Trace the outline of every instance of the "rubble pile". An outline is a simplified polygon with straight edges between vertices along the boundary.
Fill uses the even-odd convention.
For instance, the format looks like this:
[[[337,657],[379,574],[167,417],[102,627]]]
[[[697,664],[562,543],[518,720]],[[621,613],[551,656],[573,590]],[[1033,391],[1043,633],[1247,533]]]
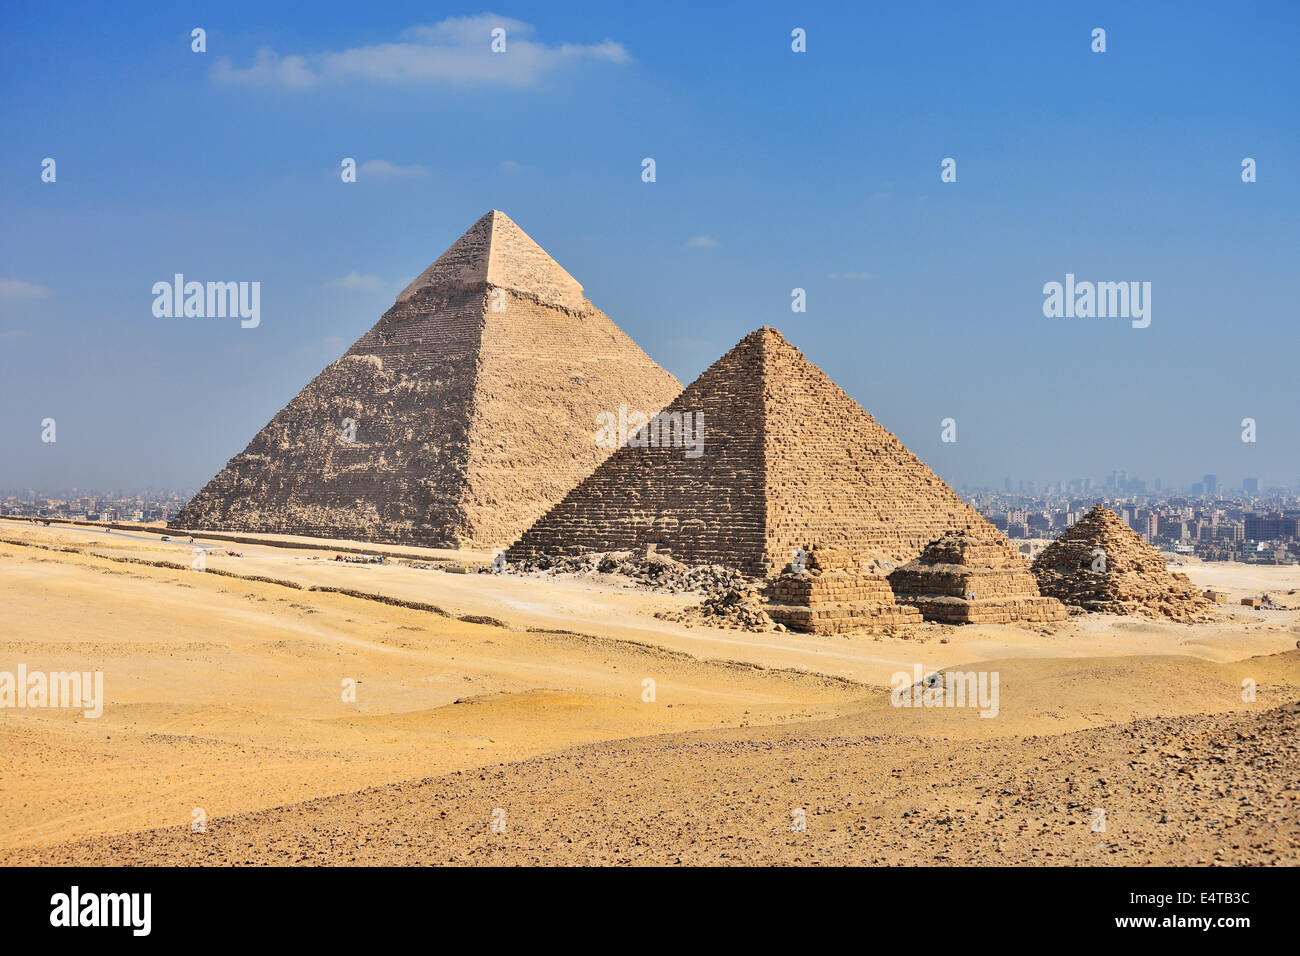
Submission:
[[[742,589],[753,580],[740,571],[717,565],[686,565],[655,551],[640,553],[625,551],[595,552],[572,556],[540,555],[505,564],[506,573],[587,576],[616,575],[643,589],[672,593],[698,592],[713,597],[732,589]]]
[[[1032,565],[1041,592],[1085,611],[1168,618],[1186,621],[1211,618],[1213,600],[1200,593],[1185,575],[1171,572],[1159,552],[1145,542],[1112,511],[1099,504],[1045,548]]]

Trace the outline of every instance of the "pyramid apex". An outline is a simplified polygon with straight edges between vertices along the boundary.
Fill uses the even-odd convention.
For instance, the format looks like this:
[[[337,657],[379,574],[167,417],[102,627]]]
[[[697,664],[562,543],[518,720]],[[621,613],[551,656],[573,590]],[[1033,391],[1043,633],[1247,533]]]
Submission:
[[[493,208],[481,217],[426,270],[403,290],[396,300],[403,303],[424,289],[483,284],[531,295],[546,303],[576,310],[584,308],[586,304],[581,285],[557,263],[503,211]]]
[[[1088,513],[1086,517],[1096,517],[1112,521],[1119,521],[1119,514],[1102,503],[1097,503]]]

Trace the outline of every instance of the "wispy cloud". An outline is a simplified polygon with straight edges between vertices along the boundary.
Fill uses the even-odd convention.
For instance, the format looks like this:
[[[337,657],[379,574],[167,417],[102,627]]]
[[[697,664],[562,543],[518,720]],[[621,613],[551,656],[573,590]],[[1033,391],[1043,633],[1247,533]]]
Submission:
[[[596,44],[561,43],[553,46],[530,39],[535,27],[521,21],[491,14],[473,16],[448,18],[435,24],[411,27],[391,42],[326,52],[282,54],[269,48],[260,49],[250,65],[237,68],[228,57],[217,60],[211,74],[214,81],[225,84],[305,90],[325,84],[358,80],[384,84],[492,85],[522,87],[534,85],[550,73],[585,60],[618,64],[631,61],[623,44],[608,39]],[[506,52],[492,52],[492,31],[497,28],[506,30]]]
[[[713,248],[718,246],[718,242],[712,237],[708,235],[696,235],[687,240],[686,246],[690,248]]]
[[[373,291],[385,288],[385,282],[377,276],[360,274],[355,271],[351,271],[343,278],[331,280],[326,283],[326,287],[355,291]]]
[[[522,170],[526,167],[524,165],[515,160],[505,160],[500,165],[500,170],[507,172],[517,172]]]
[[[359,168],[359,178],[388,179],[405,179],[422,178],[429,175],[429,170],[422,165],[414,164],[404,166],[382,159],[364,161]]]
[[[0,299],[7,300],[13,299],[46,298],[52,296],[53,292],[44,286],[15,279],[0,279]]]

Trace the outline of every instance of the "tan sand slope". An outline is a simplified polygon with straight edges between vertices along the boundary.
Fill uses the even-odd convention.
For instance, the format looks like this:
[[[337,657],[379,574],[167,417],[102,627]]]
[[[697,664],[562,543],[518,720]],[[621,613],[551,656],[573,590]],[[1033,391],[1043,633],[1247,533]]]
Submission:
[[[455,575],[398,564],[383,567],[334,563],[328,541],[318,552],[307,551],[259,545],[235,545],[245,557],[227,558],[223,546],[208,555],[207,566],[219,573],[264,576],[301,585],[345,588],[402,601],[432,603],[455,615],[496,617],[518,627],[570,630],[615,639],[649,643],[702,657],[736,660],[772,668],[801,668],[883,686],[900,665],[910,667],[920,645],[932,666],[1011,657],[1184,654],[1222,661],[1291,649],[1300,637],[1300,612],[1253,612],[1228,606],[1219,623],[1175,626],[1120,616],[1092,615],[1048,626],[965,625],[960,628],[932,625],[914,629],[906,639],[857,634],[829,637],[792,634],[745,634],[702,626],[686,627],[653,618],[656,611],[679,611],[698,599],[685,595],[664,595],[562,579],[550,580],[473,574]],[[0,540],[7,538],[45,547],[83,549],[95,554],[189,565],[191,548],[179,542],[162,543],[150,535],[109,535],[85,528],[42,528],[0,520]],[[1253,571],[1273,589],[1300,586],[1300,567],[1242,569],[1242,565],[1206,565],[1206,574],[1222,573],[1245,582]]]
[[[701,661],[656,647],[460,622],[439,615],[332,594],[297,592],[277,585],[41,552],[34,556],[0,545],[0,670],[103,670],[107,704],[98,720],[68,710],[0,710],[0,847],[188,819],[196,806],[215,816],[428,773],[513,759],[587,741],[717,725],[722,721],[795,719],[837,713],[862,693],[861,687],[793,672],[771,676],[753,668]],[[659,708],[641,704],[645,678],[655,679]],[[341,681],[357,680],[356,704],[342,701]]]
[[[1300,705],[1292,703],[1266,709],[1252,707],[1214,716],[1156,718],[1059,735],[971,740],[870,734],[856,717],[784,731],[708,732],[597,746],[478,772],[402,784],[217,821],[202,835],[178,827],[54,847],[39,857],[55,863],[308,864],[902,864],[1162,864],[1295,865],[1300,862],[1300,797],[1294,784],[1300,764]]]
[[[551,846],[531,839],[500,857],[475,850],[489,792],[464,786],[475,778],[522,780],[509,805],[510,835],[526,820],[543,842],[559,831],[549,809],[582,799],[606,835],[581,838],[563,861],[639,858],[636,839],[666,839],[667,831],[637,829],[637,820],[673,822],[686,810],[662,802],[671,792],[720,820],[746,785],[794,800],[782,780],[856,774],[864,794],[886,793],[895,772],[915,777],[928,754],[936,766],[974,754],[1018,767],[1008,754],[1041,753],[1052,772],[1073,753],[1036,742],[1134,720],[1264,710],[1300,696],[1294,647],[1300,628],[1297,612],[1241,613],[1209,626],[1104,616],[1034,628],[987,625],[917,627],[917,636],[747,634],[657,621],[653,610],[693,600],[585,584],[314,561],[300,549],[243,544],[244,559],[211,554],[208,574],[188,570],[189,548],[154,538],[0,522],[0,556],[0,668],[102,669],[109,703],[97,721],[63,710],[0,709],[0,861],[193,858],[255,861],[325,859],[335,863],[368,858],[364,837],[404,844],[410,860],[523,861]],[[995,669],[1000,675],[999,716],[984,720],[975,710],[908,710],[889,706],[889,676],[915,666]],[[414,840],[395,833],[386,797],[370,806],[356,791],[372,786],[408,794],[415,779],[455,781],[436,811],[465,829],[465,840],[446,830]],[[245,817],[325,796],[336,799],[316,839],[273,815],[280,839],[249,829]],[[729,842],[664,843],[694,860],[787,859],[761,832],[739,856]],[[207,812],[209,844],[179,847],[196,806]],[[604,743],[612,756],[593,763],[567,748]],[[1258,701],[1243,706],[1240,687],[1246,677],[1258,683]],[[535,766],[568,768],[553,781],[533,777]],[[340,698],[343,678],[358,681],[355,704]],[[466,623],[462,615],[494,617],[508,626]],[[128,833],[171,828],[174,836],[132,838]],[[307,588],[343,586],[373,599]],[[976,807],[974,790],[960,790],[961,807]],[[645,678],[655,681],[655,701],[642,700]],[[993,832],[977,829],[968,837],[973,848]],[[678,761],[680,746],[705,762]],[[125,561],[168,561],[179,569]]]

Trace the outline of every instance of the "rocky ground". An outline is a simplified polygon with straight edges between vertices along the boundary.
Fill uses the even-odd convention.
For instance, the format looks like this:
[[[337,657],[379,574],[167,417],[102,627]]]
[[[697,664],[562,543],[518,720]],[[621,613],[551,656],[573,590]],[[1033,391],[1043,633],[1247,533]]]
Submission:
[[[1092,614],[1041,627],[916,625],[908,635],[762,633],[655,618],[701,602],[699,592],[666,593],[576,576],[472,574],[493,555],[410,554],[381,566],[331,561],[336,546],[241,542],[242,559],[211,551],[206,574],[192,572],[186,546],[88,529],[15,527],[0,540],[0,669],[103,670],[106,704],[98,720],[60,709],[6,711],[0,721],[0,863],[121,862],[661,862],[1222,862],[1294,859],[1296,761],[1287,725],[1250,724],[1300,698],[1298,612],[1248,610],[1228,603],[1223,621],[1206,625]],[[975,709],[907,710],[891,706],[889,685],[919,667],[1000,673],[998,719],[983,719]],[[1193,569],[1198,584],[1240,596],[1300,587],[1295,569],[1210,565]],[[458,562],[468,574],[445,574],[411,568],[405,561]],[[207,832],[189,833],[193,809],[205,809]],[[1092,833],[1093,807],[1106,811],[1107,832]],[[505,833],[490,831],[494,809],[505,812]],[[343,678],[355,678],[355,701],[339,693]],[[1258,688],[1258,702],[1242,704],[1245,684]],[[808,829],[791,829],[802,808]]]
[[[716,732],[596,745],[557,755],[213,821],[202,835],[180,827],[69,844],[46,850],[45,859],[56,863],[307,864],[819,864],[916,865],[959,864],[1297,865],[1300,861],[1300,703],[1264,711],[1144,720],[1060,735],[958,742],[854,735],[850,718],[781,731]]]
[[[616,576],[624,584],[667,593],[697,592],[704,594],[714,594],[739,585],[750,583],[751,579],[742,572],[716,565],[691,566],[676,561],[667,555],[651,552],[614,551],[610,552],[594,552],[576,556],[548,556],[504,565],[505,573],[548,577],[560,575],[591,578]],[[491,573],[492,568],[483,568],[484,573]]]
[[[704,596],[702,602],[681,609],[655,613],[656,618],[688,625],[699,624],[757,632],[786,629],[772,621],[763,608],[762,584],[735,570],[715,565],[689,566],[652,551],[640,555],[629,550],[562,557],[547,556],[504,566],[504,573],[546,577],[563,576],[669,594],[698,593]],[[492,568],[485,568],[482,573],[492,573]]]

